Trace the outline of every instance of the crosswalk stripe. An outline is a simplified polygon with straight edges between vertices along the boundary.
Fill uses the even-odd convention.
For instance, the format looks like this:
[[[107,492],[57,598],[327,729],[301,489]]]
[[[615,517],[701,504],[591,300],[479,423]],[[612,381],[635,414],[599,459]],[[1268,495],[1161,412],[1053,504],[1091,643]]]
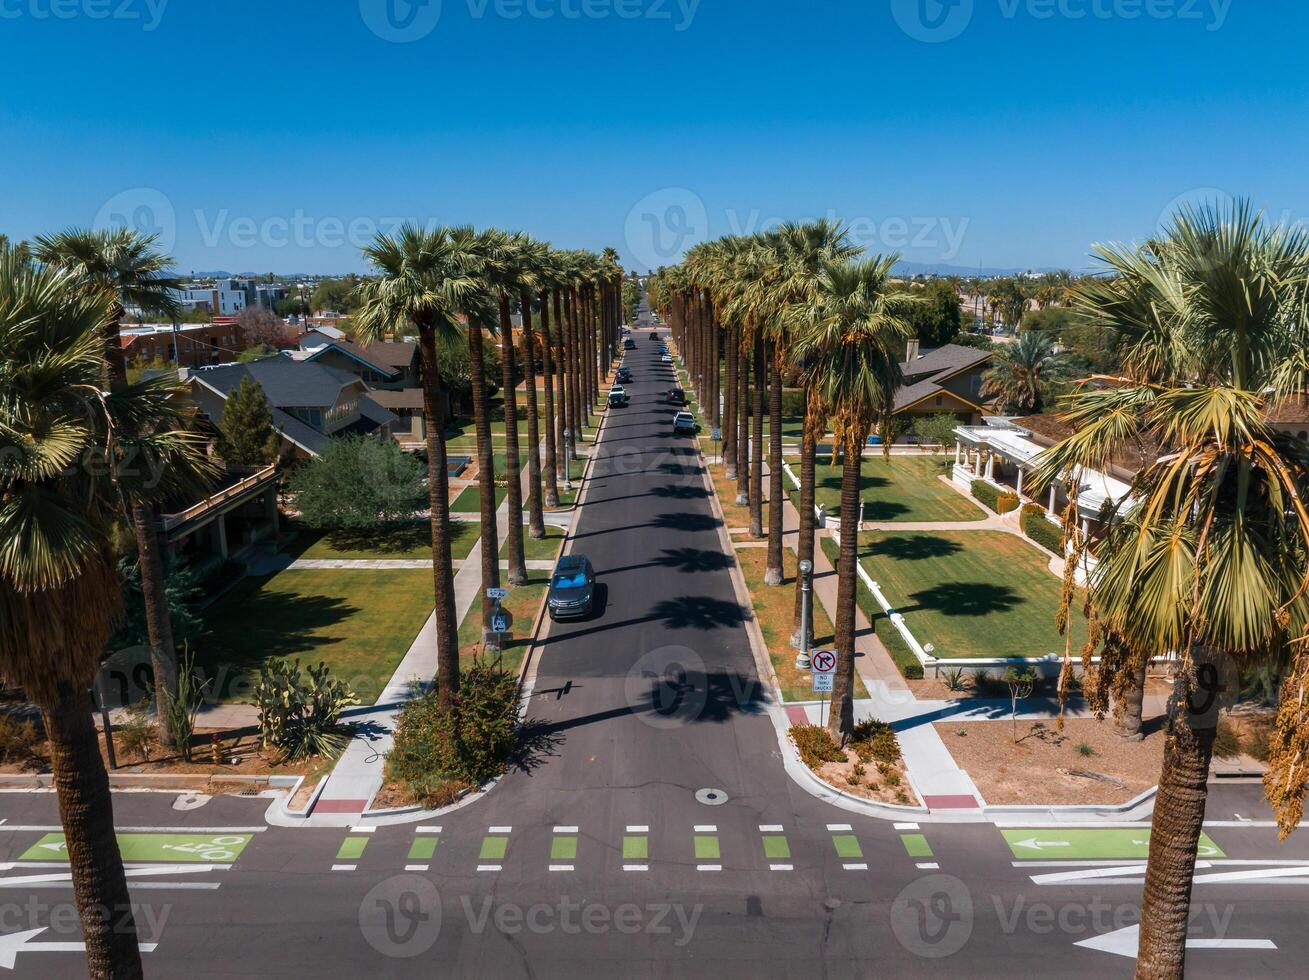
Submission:
[[[351,864],[333,864],[330,869],[334,872],[351,872],[357,869],[357,865]]]
[[[553,833],[558,834],[578,834],[578,826],[555,826],[553,829]]]
[[[721,871],[722,866],[718,864],[697,864],[697,870],[702,871]]]
[[[442,832],[442,826],[425,825],[421,825],[415,828],[415,833],[420,834],[438,834]]]
[[[893,828],[898,831],[909,830],[920,830],[918,822],[903,822],[901,823],[894,823]]]
[[[928,870],[935,870],[939,869],[939,864],[935,862],[920,862],[916,864],[917,869]]]
[[[779,833],[783,832],[783,825],[759,825],[759,831],[762,833]]]
[[[716,825],[695,825],[693,830],[697,833],[716,833],[717,829]]]
[[[829,832],[848,831],[852,829],[850,824],[827,824],[827,829]]]
[[[409,872],[425,872],[429,870],[429,865],[421,864],[409,864],[405,866],[405,870]]]
[[[478,872],[497,872],[501,870],[501,865],[497,864],[480,864],[476,867]]]
[[[648,865],[644,864],[624,864],[622,867],[625,872],[642,871],[648,871]]]
[[[790,864],[770,864],[769,866],[771,871],[789,871],[793,870],[793,866]]]
[[[649,829],[648,825],[626,825],[626,833],[647,833]]]
[[[492,826],[488,828],[488,833],[493,834],[508,834],[512,832],[512,826]]]
[[[842,865],[844,870],[868,870],[868,865],[865,863],[846,863]]]
[[[570,864],[550,864],[547,869],[552,872],[570,872],[574,870],[574,865]]]

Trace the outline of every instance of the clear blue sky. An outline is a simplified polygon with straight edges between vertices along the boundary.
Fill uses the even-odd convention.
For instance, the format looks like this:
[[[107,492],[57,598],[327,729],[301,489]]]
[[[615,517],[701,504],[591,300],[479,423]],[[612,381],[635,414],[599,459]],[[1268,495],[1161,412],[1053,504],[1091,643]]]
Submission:
[[[695,239],[831,212],[853,221],[870,250],[903,250],[907,259],[963,265],[1085,267],[1090,242],[1146,235],[1178,195],[1245,194],[1276,216],[1309,217],[1304,39],[1309,33],[1309,6],[1300,0],[958,0],[945,8],[936,0],[450,0],[417,8],[400,0],[0,0],[0,229],[14,238],[127,214],[166,231],[182,269],[336,272],[364,268],[351,240],[400,218],[521,228],[564,247],[617,246],[631,265],[670,260]],[[407,32],[425,35],[407,44],[386,39]]]

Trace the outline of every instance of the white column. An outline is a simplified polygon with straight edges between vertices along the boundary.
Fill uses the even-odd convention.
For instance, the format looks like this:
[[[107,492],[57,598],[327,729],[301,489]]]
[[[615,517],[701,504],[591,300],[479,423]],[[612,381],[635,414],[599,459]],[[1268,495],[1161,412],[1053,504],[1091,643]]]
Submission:
[[[955,461],[955,465],[958,465],[960,462],[961,450],[961,443],[957,439],[956,444]]]
[[[1048,509],[1049,514],[1053,516],[1055,513],[1055,504],[1056,486],[1052,483],[1050,487]]]
[[[1023,492],[1023,485],[1024,469],[1020,464],[1017,469],[1017,474],[1016,491],[1019,497],[1022,498]]]
[[[988,456],[986,468],[986,477],[989,479],[994,480],[994,466],[995,458],[993,453],[992,455]]]
[[[982,470],[981,466],[982,460],[982,453],[979,447],[976,451],[976,456],[973,467],[974,476],[980,478]]]
[[[1083,518],[1081,524],[1081,529],[1084,542],[1089,536],[1089,521],[1087,518]]]

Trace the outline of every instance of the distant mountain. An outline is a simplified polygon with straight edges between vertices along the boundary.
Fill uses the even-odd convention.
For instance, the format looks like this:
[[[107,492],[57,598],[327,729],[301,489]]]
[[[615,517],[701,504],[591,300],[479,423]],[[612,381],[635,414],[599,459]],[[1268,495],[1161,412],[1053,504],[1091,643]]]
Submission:
[[[900,261],[893,268],[893,272],[898,275],[907,276],[957,276],[965,278],[976,277],[992,277],[1017,275],[1027,272],[1029,268],[1017,267],[969,267],[939,263],[923,263],[907,261]],[[1040,273],[1059,271],[1057,267],[1039,267],[1029,271]]]

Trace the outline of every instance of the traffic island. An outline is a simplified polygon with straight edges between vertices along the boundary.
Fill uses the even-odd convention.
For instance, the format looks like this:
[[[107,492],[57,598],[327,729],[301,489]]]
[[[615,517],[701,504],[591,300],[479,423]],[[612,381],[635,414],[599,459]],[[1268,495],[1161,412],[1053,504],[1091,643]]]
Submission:
[[[793,725],[790,729],[790,736],[804,764],[818,777],[836,789],[868,801],[906,806],[916,803],[904,771],[904,763],[894,731],[886,724],[871,719],[857,724],[848,745],[843,749],[834,742],[825,728],[815,724]]]

